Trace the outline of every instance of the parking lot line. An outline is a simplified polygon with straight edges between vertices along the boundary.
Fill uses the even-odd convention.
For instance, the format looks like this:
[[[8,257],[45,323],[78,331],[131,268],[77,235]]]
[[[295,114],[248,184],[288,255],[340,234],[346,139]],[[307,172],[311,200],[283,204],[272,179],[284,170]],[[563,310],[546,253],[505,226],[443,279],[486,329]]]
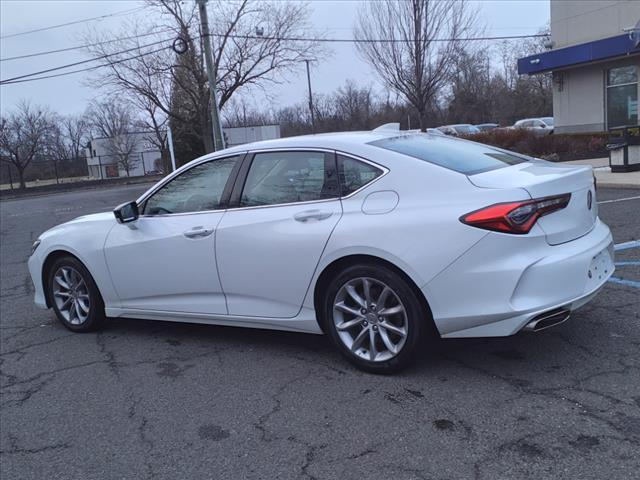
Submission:
[[[640,282],[637,281],[624,279],[616,277],[611,277],[607,280],[610,282],[636,288],[640,288]]]
[[[631,241],[630,241],[614,245],[614,249],[615,251],[619,251],[636,248],[640,248],[640,240],[633,240]]]
[[[603,204],[619,202],[625,201],[632,200],[640,199],[640,196],[634,196],[632,197],[628,197],[624,198],[616,199],[602,201],[596,202],[599,204]]]
[[[615,262],[615,266],[640,266],[640,261],[622,261],[620,262]]]

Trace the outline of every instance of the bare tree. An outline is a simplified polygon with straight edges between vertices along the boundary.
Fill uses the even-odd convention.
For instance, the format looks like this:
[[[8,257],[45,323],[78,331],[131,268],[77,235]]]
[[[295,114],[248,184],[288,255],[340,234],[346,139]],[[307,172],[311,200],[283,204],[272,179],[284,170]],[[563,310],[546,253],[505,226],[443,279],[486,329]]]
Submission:
[[[420,128],[424,131],[427,125],[427,110],[434,97],[449,79],[456,52],[465,46],[463,38],[476,33],[477,13],[466,0],[410,0],[406,1],[383,0],[364,4],[360,11],[354,32],[359,52],[378,74],[386,85],[404,97],[417,110]]]
[[[129,106],[123,102],[112,98],[101,102],[97,101],[92,102],[88,108],[87,115],[94,134],[104,139],[104,144],[109,156],[113,158],[115,163],[129,175],[131,170],[137,166],[140,160],[135,154],[141,140],[139,134],[135,130],[135,118]]]
[[[47,109],[32,105],[25,101],[21,101],[15,110],[6,117],[0,117],[0,159],[14,166],[18,174],[21,190],[26,187],[24,176],[25,170],[34,159],[43,153],[52,128],[51,115]]]
[[[209,114],[209,94],[196,6],[179,0],[146,0],[162,16],[159,22],[156,17],[148,23],[131,23],[125,27],[126,35],[115,35],[129,39],[91,47],[90,51],[105,67],[94,81],[94,85],[104,86],[115,92],[131,96],[137,106],[149,113],[153,124],[158,123],[158,129],[163,124],[153,119],[162,118],[193,125],[196,120],[205,151],[211,151],[213,146]],[[208,7],[215,12],[212,23],[213,62],[216,77],[220,110],[241,89],[252,86],[262,87],[269,82],[279,82],[284,74],[296,70],[303,59],[314,59],[318,51],[318,43],[313,41],[289,41],[289,37],[299,37],[304,32],[308,33],[308,10],[306,4],[287,2],[268,3],[255,0],[216,0]],[[188,52],[178,56],[169,47],[177,34],[188,44]],[[182,108],[173,108],[175,95],[180,95]],[[159,45],[147,46],[155,40],[167,40]],[[89,39],[92,44],[101,39],[94,35]],[[128,52],[116,55],[112,54],[124,50]],[[145,37],[130,38],[137,34]]]
[[[84,149],[89,137],[89,124],[84,115],[74,115],[62,116],[55,114],[52,117],[52,129],[49,135],[47,149],[50,155],[57,161],[68,161],[77,160],[84,156]]]

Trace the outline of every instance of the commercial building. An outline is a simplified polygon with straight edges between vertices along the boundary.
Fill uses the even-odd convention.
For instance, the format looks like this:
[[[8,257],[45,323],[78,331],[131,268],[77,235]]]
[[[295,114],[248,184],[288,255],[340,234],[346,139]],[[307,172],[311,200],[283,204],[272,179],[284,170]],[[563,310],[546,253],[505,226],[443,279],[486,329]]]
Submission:
[[[518,59],[518,73],[532,75],[553,72],[553,111],[556,133],[603,132],[613,127],[635,125],[639,124],[638,108],[640,67],[640,0],[583,0],[550,0],[550,16],[551,38],[548,51]]]
[[[152,134],[144,132],[132,132],[113,138],[104,137],[91,139],[86,148],[86,158],[89,176],[98,179],[102,179],[126,176],[140,176],[152,173],[161,173],[162,167],[161,152],[154,144],[151,139]]]

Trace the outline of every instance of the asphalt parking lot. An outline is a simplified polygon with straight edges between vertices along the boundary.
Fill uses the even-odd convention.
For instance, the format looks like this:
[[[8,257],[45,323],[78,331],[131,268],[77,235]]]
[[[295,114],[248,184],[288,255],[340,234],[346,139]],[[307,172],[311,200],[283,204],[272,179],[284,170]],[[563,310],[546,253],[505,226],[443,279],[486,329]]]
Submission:
[[[74,334],[61,327],[51,311],[38,310],[32,303],[33,288],[25,265],[32,241],[45,229],[83,214],[110,209],[117,204],[134,198],[147,187],[135,185],[0,202],[1,303],[0,308],[1,371],[0,478],[7,479],[188,478],[201,479],[510,479],[531,478],[636,479],[640,468],[640,249],[628,243],[617,252],[616,282],[609,282],[601,294],[562,325],[537,334],[520,334],[509,338],[435,341],[426,346],[416,365],[396,376],[376,376],[360,372],[345,363],[322,336],[197,325],[118,319],[98,334]],[[640,240],[640,190],[599,189],[600,216],[612,228],[616,244]]]

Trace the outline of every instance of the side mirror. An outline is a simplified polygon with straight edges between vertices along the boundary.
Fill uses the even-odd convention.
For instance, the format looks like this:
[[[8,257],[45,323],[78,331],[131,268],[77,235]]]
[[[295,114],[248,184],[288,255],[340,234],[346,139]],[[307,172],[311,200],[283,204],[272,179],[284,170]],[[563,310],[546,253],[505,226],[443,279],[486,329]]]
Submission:
[[[134,221],[138,219],[139,215],[138,205],[135,201],[131,201],[120,205],[113,210],[114,215],[119,223],[126,223]]]

